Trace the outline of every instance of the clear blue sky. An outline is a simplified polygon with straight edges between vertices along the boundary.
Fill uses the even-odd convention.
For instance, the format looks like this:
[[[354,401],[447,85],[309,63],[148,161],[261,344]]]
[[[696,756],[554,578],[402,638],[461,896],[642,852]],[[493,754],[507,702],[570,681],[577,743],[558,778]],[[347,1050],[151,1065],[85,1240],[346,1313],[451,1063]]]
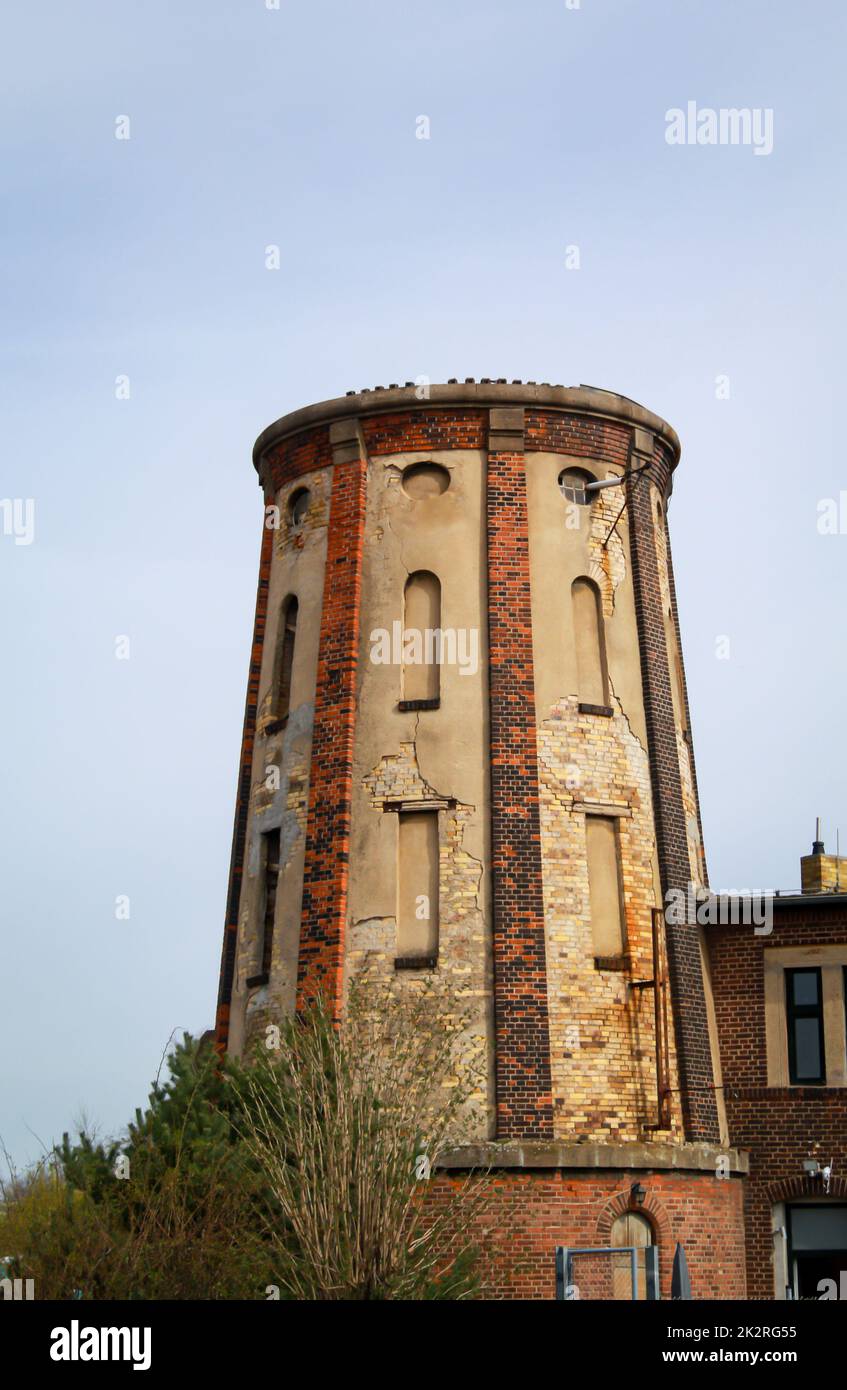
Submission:
[[[670,514],[710,872],[718,887],[794,886],[819,813],[831,848],[839,822],[847,845],[847,746],[843,734],[846,535],[818,534],[817,503],[847,488],[843,442],[845,186],[843,76],[847,13],[841,0],[581,0],[511,0],[318,0],[267,10],[264,0],[90,0],[86,5],[9,0],[2,26],[2,497],[36,500],[33,544],[0,535],[3,606],[2,995],[4,1062],[0,1079],[0,1134],[21,1163],[69,1128],[82,1107],[109,1133],[143,1101],[172,1028],[204,1029],[213,1021],[261,516],[250,451],[257,432],[285,410],[375,383],[483,375],[608,386],[665,415],[685,447]],[[774,110],[774,152],[763,158],[744,146],[670,147],[664,113],[688,103]],[[130,896],[130,920],[115,920],[115,897]],[[281,270],[264,268],[269,244],[280,246]],[[131,660],[116,660],[115,639],[129,635]],[[729,375],[731,399],[716,400],[716,377]],[[566,270],[567,246],[580,246],[580,270]],[[417,116],[430,117],[431,139],[416,139]],[[114,138],[120,115],[130,116],[130,140]],[[130,376],[130,400],[114,396],[119,375]],[[715,658],[721,635],[730,637],[730,660]]]

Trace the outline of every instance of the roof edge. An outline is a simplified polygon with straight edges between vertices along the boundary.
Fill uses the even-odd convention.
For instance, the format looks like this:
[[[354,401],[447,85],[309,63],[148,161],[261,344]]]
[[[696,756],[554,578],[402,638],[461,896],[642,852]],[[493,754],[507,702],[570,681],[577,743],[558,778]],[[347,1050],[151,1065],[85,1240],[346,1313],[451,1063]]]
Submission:
[[[604,389],[585,386],[573,387],[515,383],[489,382],[481,383],[459,382],[427,386],[428,396],[421,400],[417,394],[423,387],[414,385],[364,390],[313,404],[281,416],[259,435],[253,448],[253,462],[257,472],[266,451],[288,437],[313,427],[348,417],[367,417],[399,410],[423,410],[434,407],[475,408],[503,406],[543,407],[620,422],[652,431],[670,448],[674,469],[682,449],[676,432],[664,419],[627,397]]]

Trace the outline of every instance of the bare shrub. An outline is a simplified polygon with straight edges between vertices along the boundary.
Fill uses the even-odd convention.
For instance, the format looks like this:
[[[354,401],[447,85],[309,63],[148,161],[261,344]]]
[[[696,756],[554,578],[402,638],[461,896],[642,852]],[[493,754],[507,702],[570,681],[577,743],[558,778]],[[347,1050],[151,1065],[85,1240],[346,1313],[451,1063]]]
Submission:
[[[364,978],[353,984],[343,1018],[336,1025],[320,1000],[282,1027],[278,1052],[259,1054],[245,1081],[250,1102],[240,1111],[243,1137],[272,1197],[265,1233],[273,1249],[277,1280],[292,1298],[307,1299],[467,1298],[480,1292],[474,1270],[475,1250],[469,1233],[488,1193],[484,1178],[444,1185],[438,1204],[425,1203],[429,1176],[443,1150],[461,1139],[469,1100],[479,1089],[479,1072],[453,1004],[454,1027],[443,1026],[447,1001],[432,986],[399,996]]]

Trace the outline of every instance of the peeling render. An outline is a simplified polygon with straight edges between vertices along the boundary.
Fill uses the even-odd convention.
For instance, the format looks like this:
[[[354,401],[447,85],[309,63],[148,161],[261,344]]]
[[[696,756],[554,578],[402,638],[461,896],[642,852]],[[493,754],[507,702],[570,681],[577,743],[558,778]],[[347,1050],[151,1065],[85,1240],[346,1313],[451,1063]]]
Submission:
[[[483,863],[463,848],[464,835],[477,810],[444,795],[422,778],[413,743],[404,743],[397,754],[387,754],[363,781],[374,815],[389,823],[388,836],[396,835],[397,815],[385,812],[386,806],[439,807],[439,872],[440,894],[438,971],[441,988],[434,1001],[442,1009],[447,995],[450,1013],[433,1015],[433,1027],[456,1026],[458,1015],[464,1014],[462,1048],[478,1055],[484,1070],[486,1042],[485,1011],[490,992],[486,960],[486,929],[481,900]],[[397,972],[394,963],[397,952],[397,918],[393,915],[364,918],[353,923],[349,945],[349,963],[351,974],[366,968],[370,978],[381,978],[390,993],[398,994],[421,987],[419,978]],[[466,1118],[476,1133],[487,1133],[491,1125],[490,1102],[484,1089],[471,1098]]]
[[[641,1140],[657,1115],[654,1013],[652,992],[630,989],[630,980],[653,977],[651,910],[657,901],[654,873],[655,844],[648,756],[621,712],[608,719],[580,713],[577,695],[559,700],[539,729],[539,754],[544,891],[555,1135],[586,1140]],[[618,827],[626,929],[627,968],[618,972],[595,969],[585,839],[586,803],[620,809]]]
[[[355,755],[348,975],[366,969],[392,992],[407,993],[433,984],[439,1004],[433,1027],[461,1027],[463,1049],[479,1057],[483,1083],[468,1110],[472,1132],[481,1137],[494,1133],[490,887],[485,868],[489,831],[487,683],[484,658],[475,678],[461,678],[456,668],[442,666],[440,710],[400,711],[401,671],[397,665],[375,665],[369,659],[369,632],[403,617],[403,590],[409,575],[418,570],[434,571],[442,584],[442,625],[479,629],[484,650],[487,632],[483,540],[484,457],[479,450],[394,453],[371,461],[364,575],[361,659]],[[439,939],[437,967],[431,972],[395,970],[397,952],[397,815],[384,810],[385,803],[437,808],[439,827]],[[401,488],[404,468],[430,459],[450,471],[451,484],[445,493],[429,498],[411,498]]]
[[[242,882],[230,1046],[237,1051],[263,1038],[266,1026],[294,1007],[313,723],[315,679],[326,551],[326,532],[331,472],[322,470],[302,476],[273,495],[281,520],[275,539],[257,715],[257,729],[252,770],[248,834]],[[289,714],[281,730],[271,723],[272,683],[277,630],[285,601],[291,593],[299,599],[297,654]],[[280,828],[280,871],[271,973],[267,984],[249,988],[245,982],[258,974],[263,928],[264,885],[260,871],[262,834]],[[287,503],[294,490],[307,486],[311,503],[299,526],[291,525]],[[268,767],[278,768],[279,787],[268,786]]]
[[[486,1078],[472,1108],[479,1138],[494,1133],[493,943],[488,663],[487,453],[478,447],[382,451],[368,460],[350,834],[346,978],[366,968],[396,994],[421,989],[426,972],[439,984],[441,1003],[432,1027],[455,1026],[463,1008],[463,1045],[485,1057]],[[587,1141],[642,1140],[657,1110],[653,997],[630,986],[653,976],[651,911],[661,900],[629,533],[631,520],[623,489],[603,490],[587,508],[565,501],[557,482],[566,467],[587,468],[600,479],[624,472],[625,447],[594,458],[568,426],[576,453],[536,450],[525,455],[543,902],[555,1136]],[[243,1019],[236,1046],[260,1035],[268,1019],[294,1006],[317,650],[333,469],[325,466],[295,478],[313,494],[302,526],[285,526],[293,481],[274,496],[284,522],[275,545],[259,704],[237,971]],[[403,620],[403,593],[410,574],[431,570],[441,582],[442,627],[477,631],[481,661],[477,676],[463,680],[456,668],[442,667],[438,709],[401,709],[401,667],[371,661],[370,633]],[[398,968],[398,810],[432,809],[438,815],[438,955],[424,971]],[[600,815],[617,814],[626,929],[626,954],[619,969],[596,968],[590,917],[585,826],[592,804]],[[595,580],[604,618],[610,716],[580,711],[570,586],[583,575]],[[279,608],[290,591],[303,606],[298,627],[298,690],[285,730],[274,731],[270,684]],[[269,982],[247,990],[261,944],[262,834],[279,827],[281,871],[273,962]],[[449,472],[446,492],[412,496],[403,487],[404,469],[430,460]],[[678,728],[679,753],[693,867],[698,861],[697,807],[684,729]],[[670,606],[666,559],[656,532],[663,605]],[[395,422],[383,421],[374,439],[401,438]],[[267,787],[265,768],[280,766],[280,786]],[[334,439],[355,440],[357,431],[347,425]],[[671,1029],[671,1085],[677,1081]],[[681,1134],[675,1113],[667,1138]]]

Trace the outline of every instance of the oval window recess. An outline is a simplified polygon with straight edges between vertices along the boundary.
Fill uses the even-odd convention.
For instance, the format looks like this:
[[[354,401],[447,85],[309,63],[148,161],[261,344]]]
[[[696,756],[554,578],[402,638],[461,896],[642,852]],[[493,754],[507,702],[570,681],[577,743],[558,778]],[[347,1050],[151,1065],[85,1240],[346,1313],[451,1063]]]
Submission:
[[[295,491],[290,500],[289,505],[289,513],[291,521],[294,526],[298,526],[303,520],[308,510],[310,502],[310,491],[304,487]]]
[[[406,494],[415,500],[424,499],[440,495],[448,490],[451,480],[449,470],[437,464],[425,462],[411,465],[404,470],[402,476],[402,487]]]
[[[558,478],[558,485],[565,498],[571,502],[581,505],[590,505],[594,498],[594,494],[585,492],[586,485],[597,481],[593,474],[585,470],[574,468],[569,468],[562,471]]]

